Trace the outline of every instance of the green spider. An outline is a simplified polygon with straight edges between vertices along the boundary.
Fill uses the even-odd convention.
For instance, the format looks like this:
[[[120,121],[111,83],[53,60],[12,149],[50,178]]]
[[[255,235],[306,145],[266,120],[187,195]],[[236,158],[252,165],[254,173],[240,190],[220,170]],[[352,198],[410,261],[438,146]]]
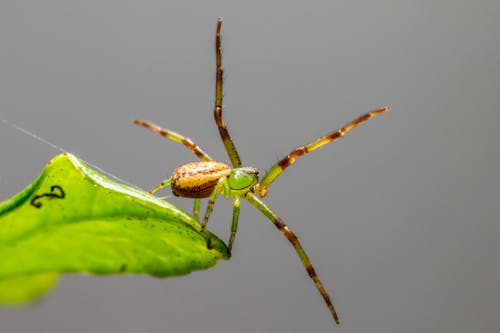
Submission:
[[[205,228],[215,203],[219,195],[223,194],[226,198],[233,199],[233,214],[230,238],[228,242],[228,250],[232,249],[237,229],[241,199],[245,199],[265,215],[291,243],[310,277],[314,282],[317,289],[325,301],[336,323],[340,322],[333,304],[314,270],[312,264],[297,237],[275,212],[271,210],[259,197],[265,196],[271,183],[288,167],[294,163],[296,159],[321,147],[341,137],[358,125],[377,115],[389,111],[388,106],[378,109],[361,116],[340,129],[323,136],[308,144],[294,149],[288,155],[271,167],[259,183],[258,168],[243,166],[237,150],[225,124],[222,119],[223,103],[223,72],[221,46],[221,36],[222,18],[217,20],[215,44],[216,58],[216,78],[214,116],[222,140],[232,165],[232,167],[224,163],[215,161],[189,138],[175,132],[164,129],[152,123],[142,120],[135,120],[134,124],[143,126],[167,138],[182,144],[202,161],[187,163],[176,169],[168,179],[163,181],[149,191],[153,194],[160,189],[170,185],[174,195],[194,199],[193,216],[199,220],[200,199],[209,198],[205,215],[202,222],[202,230]]]

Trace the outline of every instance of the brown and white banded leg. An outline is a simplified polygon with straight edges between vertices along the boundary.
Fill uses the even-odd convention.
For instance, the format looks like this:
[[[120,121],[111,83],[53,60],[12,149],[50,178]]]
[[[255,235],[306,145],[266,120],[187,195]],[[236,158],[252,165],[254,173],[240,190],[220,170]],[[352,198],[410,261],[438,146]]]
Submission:
[[[359,117],[345,126],[338,130],[330,133],[312,142],[305,146],[298,147],[291,151],[288,155],[271,167],[267,173],[264,176],[258,186],[258,191],[261,197],[263,197],[267,194],[267,190],[269,186],[285,169],[293,164],[296,159],[342,137],[347,133],[362,123],[377,115],[385,112],[389,110],[389,107],[384,107],[370,112]]]
[[[141,120],[134,120],[133,123],[137,125],[142,126],[164,137],[174,141],[180,143],[190,150],[192,153],[203,161],[209,161],[214,160],[189,138],[170,130],[164,129],[154,124],[147,121]]]
[[[214,117],[222,140],[233,167],[237,168],[242,166],[241,160],[239,156],[238,152],[225,124],[222,119],[223,105],[223,81],[224,69],[222,65],[221,36],[222,19],[220,17],[217,22],[215,43],[216,59],[216,77],[215,96]]]
[[[142,126],[154,132],[159,134],[164,137],[174,141],[180,143],[190,150],[192,153],[203,161],[210,161],[213,159],[197,145],[191,139],[173,131],[167,130],[160,127],[152,123],[142,120],[134,120],[134,124]],[[154,187],[149,191],[152,194],[161,189],[170,185],[170,179],[168,179],[163,181]],[[199,221],[199,215],[200,199],[195,199],[193,207],[193,215],[195,219]]]
[[[271,209],[254,194],[249,192],[245,196],[247,200],[273,222],[273,223],[277,228],[288,240],[293,246],[302,263],[310,277],[313,281],[318,291],[321,295],[326,303],[336,323],[339,324],[339,319],[333,304],[321,281],[319,279],[313,267],[311,262],[302,246],[301,245],[297,237],[281,219],[278,215],[274,213]]]

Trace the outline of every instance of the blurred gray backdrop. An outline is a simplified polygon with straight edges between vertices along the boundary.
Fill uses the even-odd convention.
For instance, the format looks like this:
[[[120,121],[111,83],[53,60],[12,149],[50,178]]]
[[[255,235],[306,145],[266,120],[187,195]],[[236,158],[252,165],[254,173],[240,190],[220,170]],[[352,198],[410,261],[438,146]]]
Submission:
[[[274,183],[266,200],[298,234],[328,290],[332,292],[343,323],[337,327],[287,240],[259,212],[244,202],[232,259],[211,269],[182,277],[161,280],[144,276],[66,276],[50,297],[27,309],[0,309],[1,332],[401,332],[497,332],[499,325],[500,299],[500,135],[497,128],[500,124],[500,5],[499,1],[345,1],[167,1],[57,0],[35,1],[1,1],[0,6],[0,117],[15,123],[144,189],[150,188],[180,164],[194,159],[186,149],[130,123],[135,118],[145,118],[189,136],[216,158],[227,161],[212,118],[214,75],[213,39],[216,17],[224,16],[225,118],[245,163],[265,169],[295,147],[339,127],[363,113],[388,104],[392,110],[360,126],[343,139],[300,160]],[[6,199],[31,182],[58,151],[0,122],[0,199]],[[209,227],[227,240],[231,216],[231,202],[220,199]],[[190,210],[191,200],[172,198],[173,202]]]

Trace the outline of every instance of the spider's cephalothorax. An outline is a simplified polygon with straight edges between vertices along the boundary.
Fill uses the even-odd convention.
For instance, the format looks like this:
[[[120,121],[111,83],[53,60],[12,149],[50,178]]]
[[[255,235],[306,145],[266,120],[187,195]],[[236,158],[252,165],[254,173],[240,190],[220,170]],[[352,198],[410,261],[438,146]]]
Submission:
[[[223,73],[221,49],[221,34],[222,18],[217,23],[215,44],[216,48],[216,77],[214,115],[219,132],[232,166],[214,160],[189,138],[175,132],[164,129],[147,121],[135,120],[135,124],[143,126],[165,137],[182,144],[202,161],[186,163],[175,170],[170,178],[160,183],[150,190],[151,194],[162,188],[171,185],[174,195],[194,199],[193,216],[199,221],[200,198],[209,198],[205,215],[202,224],[202,231],[206,226],[214,204],[220,194],[233,200],[233,212],[231,232],[227,248],[231,250],[235,238],[238,222],[240,207],[240,199],[245,199],[265,215],[290,242],[322,297],[326,303],[335,321],[339,323],[338,316],[328,294],[319,279],[307,255],[296,236],[277,214],[272,211],[260,198],[265,196],[271,183],[287,168],[294,163],[296,159],[340,138],[360,124],[377,115],[386,112],[389,108],[385,107],[372,111],[357,118],[340,129],[327,134],[306,145],[294,149],[286,156],[270,168],[259,183],[257,168],[242,166],[241,160],[235,145],[222,118],[223,104]]]

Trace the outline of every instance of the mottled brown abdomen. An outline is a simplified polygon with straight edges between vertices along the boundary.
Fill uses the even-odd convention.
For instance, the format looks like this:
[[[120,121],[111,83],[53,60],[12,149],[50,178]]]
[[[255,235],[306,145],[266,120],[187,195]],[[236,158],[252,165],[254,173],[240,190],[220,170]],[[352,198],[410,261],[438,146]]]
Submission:
[[[228,176],[231,172],[231,167],[221,162],[213,161],[189,162],[181,166],[174,171],[171,176],[171,186],[173,194],[177,196],[189,198],[208,198],[213,191],[218,181],[221,177]]]

